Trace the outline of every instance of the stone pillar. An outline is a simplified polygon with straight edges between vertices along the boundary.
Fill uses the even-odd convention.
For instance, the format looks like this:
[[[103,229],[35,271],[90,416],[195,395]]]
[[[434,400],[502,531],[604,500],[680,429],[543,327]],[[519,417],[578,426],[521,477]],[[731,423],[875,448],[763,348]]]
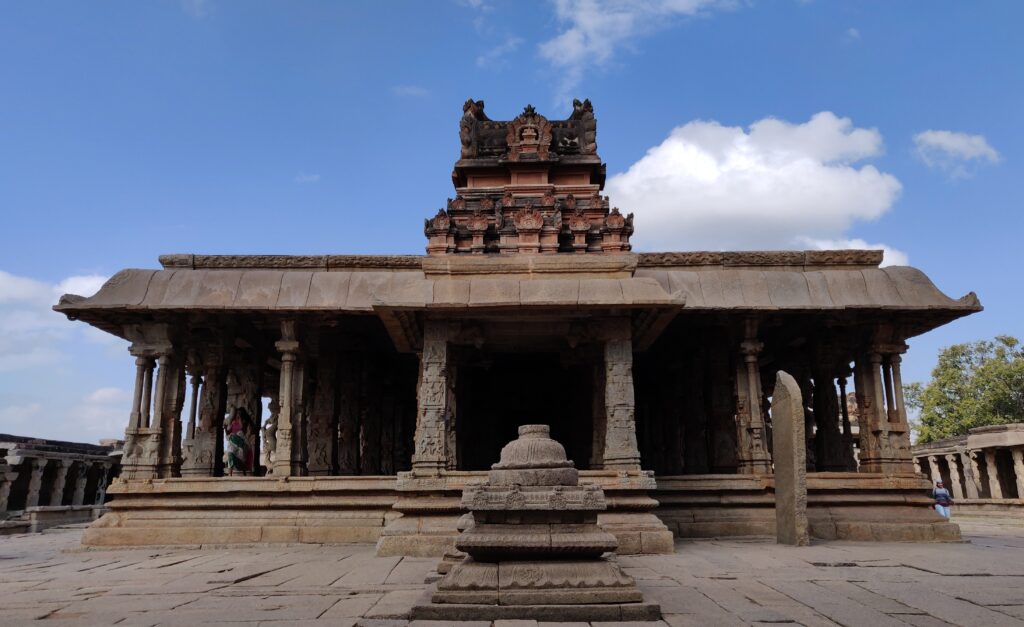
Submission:
[[[935,456],[927,456],[930,471],[932,488],[935,484],[935,482],[943,480],[938,462],[938,458]]]
[[[1018,498],[1020,499],[1024,499],[1024,450],[1020,447],[1016,447],[1011,450],[1013,461]]]
[[[856,362],[855,379],[859,409],[861,453],[860,462],[863,471],[890,474],[911,474],[913,470],[910,453],[909,429],[901,386],[900,361],[899,353],[906,350],[906,344],[880,344],[872,347],[867,354]]]
[[[12,485],[18,476],[17,467],[9,465],[5,460],[0,465],[0,520],[4,519],[8,510],[10,490]]]
[[[816,471],[840,472],[846,470],[846,460],[844,454],[842,436],[839,429],[840,413],[835,383],[829,372],[828,368],[822,365],[815,370],[813,381],[813,405],[816,430],[815,444],[816,448]]]
[[[1003,499],[1003,495],[999,478],[998,467],[996,461],[996,449],[986,449],[984,452],[988,477],[988,481],[991,498],[996,499]]]
[[[37,458],[32,458],[26,461],[28,467],[27,470],[31,473],[28,485],[26,499],[25,508],[33,507],[37,506],[39,501],[43,475],[48,460]]]
[[[958,501],[964,498],[964,493],[961,482],[961,474],[957,465],[958,455],[954,454],[946,454],[945,458],[949,467],[950,481],[950,487],[954,500]]]
[[[336,391],[337,371],[331,358],[322,351],[318,362],[314,396],[312,400],[308,438],[308,459],[307,466],[308,474],[312,476],[322,476],[331,475],[336,457],[335,450],[336,440],[334,436],[336,431]]]
[[[982,451],[974,450],[967,453],[969,461],[968,467],[971,469],[972,477],[972,483],[974,487],[975,498],[981,498],[984,492],[982,481],[982,476],[980,471],[980,467],[978,463],[978,456]],[[970,494],[970,489],[968,493]]]
[[[279,393],[279,401],[280,405],[276,435],[277,439],[273,474],[277,477],[303,475],[302,452],[293,440],[293,435],[301,435],[301,425],[297,424],[301,418],[296,401],[296,364],[299,348],[296,332],[296,324],[294,320],[286,320],[281,323],[282,339],[275,343],[275,347],[281,352],[281,363]]]
[[[63,498],[69,469],[74,462],[68,459],[54,459],[55,469],[55,473],[49,496],[49,506],[59,506],[63,505]]]
[[[159,459],[160,427],[150,428],[150,412],[152,404],[152,375],[155,362],[150,349],[133,343],[129,350],[136,358],[137,371],[135,392],[129,426],[125,433],[124,453],[122,458],[123,476],[127,479],[151,479],[156,477]]]
[[[215,475],[220,461],[223,445],[221,429],[226,408],[226,373],[224,368],[222,351],[219,346],[210,346],[205,354],[201,365],[203,372],[201,379],[201,386],[197,386],[193,375],[193,390],[199,390],[198,409],[198,420],[192,425],[192,438],[186,438],[183,444],[183,459],[180,472],[181,476],[194,476],[209,477]]]
[[[604,346],[605,378],[604,395],[605,419],[605,443],[603,457],[603,468],[640,469],[640,456],[636,436],[631,327],[628,319],[620,318],[608,322]]]
[[[412,462],[414,472],[438,473],[446,467],[445,444],[445,420],[448,410],[447,404],[448,398],[448,350],[449,328],[446,323],[429,320],[425,322],[423,345],[420,363],[418,398],[418,410],[415,434],[415,446]]]
[[[103,505],[105,501],[105,497],[107,486],[107,479],[111,466],[107,463],[103,463],[100,468],[100,471],[97,478],[96,490],[94,502],[95,505]],[[83,486],[83,496],[84,494],[84,484]]]
[[[592,442],[591,457],[589,467],[593,469],[603,468],[606,430],[605,393],[605,369],[603,363],[594,363],[592,377]]]
[[[773,450],[775,491],[776,531],[778,543],[800,546],[809,546],[809,526],[806,512],[807,500],[805,434],[804,408],[800,388],[795,379],[787,373],[778,371],[773,398]]]
[[[761,403],[761,382],[758,359],[763,346],[757,339],[757,321],[749,318],[745,323],[745,340],[741,343],[736,375],[736,419],[738,472],[744,474],[771,474],[772,468],[766,445],[765,428]]]
[[[838,400],[841,414],[842,426],[842,438],[843,454],[845,462],[845,469],[850,472],[857,471],[857,462],[854,450],[854,442],[852,433],[852,429],[847,402],[847,373],[837,379],[839,392]]]
[[[166,478],[180,476],[182,461],[181,438],[181,411],[183,407],[185,382],[182,360],[168,351],[159,355],[154,405],[154,424],[161,430],[160,455],[157,476]]]
[[[83,461],[79,461],[74,463],[73,472],[74,488],[71,505],[79,506],[84,504],[84,498],[88,477],[88,471],[90,464]],[[99,484],[96,488],[99,489]]]

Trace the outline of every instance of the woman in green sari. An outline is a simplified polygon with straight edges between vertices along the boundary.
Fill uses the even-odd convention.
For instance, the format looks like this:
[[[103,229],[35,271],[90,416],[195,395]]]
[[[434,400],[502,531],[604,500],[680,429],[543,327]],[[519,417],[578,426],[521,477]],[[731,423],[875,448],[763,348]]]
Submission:
[[[226,428],[227,442],[226,451],[226,459],[229,477],[237,470],[245,476],[252,468],[251,463],[252,453],[247,439],[247,435],[251,427],[251,420],[245,408],[236,407]]]

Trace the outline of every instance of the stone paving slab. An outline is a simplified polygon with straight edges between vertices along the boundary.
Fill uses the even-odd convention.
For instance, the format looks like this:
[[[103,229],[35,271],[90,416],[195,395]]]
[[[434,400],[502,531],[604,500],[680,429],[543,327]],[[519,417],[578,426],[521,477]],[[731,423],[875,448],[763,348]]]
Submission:
[[[182,547],[85,550],[79,547],[81,529],[0,537],[0,625],[41,625],[193,626],[203,624],[263,627],[363,626],[368,627],[556,627],[759,625],[797,624],[857,626],[1024,625],[1024,527],[982,521],[963,525],[967,543],[916,544],[832,542],[803,547],[780,546],[763,539],[719,539],[677,541],[675,555],[623,556],[615,558],[637,581],[647,600],[661,604],[665,620],[647,623],[553,623],[542,621],[483,621],[459,623],[406,620],[409,611],[427,590],[424,581],[436,560],[420,558],[376,558],[371,545],[247,547]]]

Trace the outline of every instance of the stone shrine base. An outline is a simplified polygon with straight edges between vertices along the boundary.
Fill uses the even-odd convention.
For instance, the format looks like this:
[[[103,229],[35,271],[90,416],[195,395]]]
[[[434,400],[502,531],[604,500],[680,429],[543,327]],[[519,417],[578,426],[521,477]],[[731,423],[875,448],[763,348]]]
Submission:
[[[284,479],[236,477],[164,479],[113,483],[109,512],[87,529],[82,539],[85,546],[129,546],[194,544],[371,543],[384,539],[390,555],[440,556],[453,542],[459,517],[458,494],[472,473],[459,473],[466,476],[433,495],[427,495],[416,514],[403,516],[393,505],[416,495],[397,491],[397,477],[305,477]],[[617,537],[621,554],[654,554],[672,551],[671,538],[774,536],[775,520],[771,478],[748,475],[698,475],[657,477],[657,488],[649,492],[660,504],[651,510],[651,498],[615,490],[619,478],[613,475],[601,480],[611,508],[599,516],[600,526]],[[808,514],[812,538],[889,541],[959,541],[958,525],[943,521],[932,509],[926,482],[915,476],[886,477],[859,473],[808,473]],[[583,471],[581,480],[589,482],[591,471]]]
[[[42,534],[0,537],[3,568],[0,572],[0,623],[14,625],[150,625],[190,627],[206,624],[228,627],[354,627],[492,627],[492,621],[428,623],[409,619],[409,613],[429,589],[422,581],[438,563],[436,558],[375,558],[373,545],[324,546],[308,545],[202,548],[185,546],[160,548],[80,549],[81,530],[49,530]],[[965,543],[936,544],[813,541],[810,547],[782,547],[767,539],[677,540],[675,555],[628,556],[616,558],[650,601],[660,603],[664,619],[648,625],[662,627],[732,626],[787,622],[809,625],[1020,625],[1024,620],[1020,583],[1024,574],[1024,525],[983,525],[963,521]],[[587,627],[586,622],[552,623],[542,620],[511,623],[517,627]],[[610,627],[607,622],[594,622],[595,627]]]

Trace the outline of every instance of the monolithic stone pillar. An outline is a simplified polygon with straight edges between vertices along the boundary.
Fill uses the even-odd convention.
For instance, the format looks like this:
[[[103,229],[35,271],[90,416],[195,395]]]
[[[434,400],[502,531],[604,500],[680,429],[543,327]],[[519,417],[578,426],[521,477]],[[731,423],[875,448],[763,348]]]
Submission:
[[[982,477],[978,460],[978,455],[982,453],[981,451],[976,450],[967,452],[967,454],[969,461],[969,467],[972,473],[972,483],[974,486],[975,498],[981,498],[984,492],[984,488],[982,484]]]
[[[88,470],[91,464],[83,461],[79,461],[74,464],[72,471],[72,475],[74,483],[74,487],[71,505],[78,506],[83,505],[88,476]],[[99,489],[99,484],[96,488]]]
[[[36,458],[32,458],[23,463],[27,465],[27,469],[30,473],[30,479],[28,485],[26,499],[25,508],[34,507],[38,505],[42,483],[43,475],[47,463],[47,459]]]
[[[223,358],[220,347],[212,346],[206,352],[202,365],[203,370],[198,405],[198,420],[194,426],[191,439],[186,439],[183,445],[183,460],[180,471],[182,476],[203,476],[208,477],[215,476],[223,445],[221,434],[221,428],[226,407],[226,374],[223,364]],[[195,390],[195,377],[192,383]]]
[[[956,500],[960,500],[964,498],[963,488],[961,482],[961,474],[957,464],[958,459],[958,455],[954,454],[947,454],[945,456],[949,469],[952,496]]]
[[[840,413],[834,380],[824,366],[819,366],[813,379],[813,404],[816,429],[815,443],[816,449],[816,470],[838,472],[846,469],[843,447],[842,436],[839,430]]]
[[[765,429],[761,404],[761,381],[758,360],[763,344],[757,340],[757,320],[750,319],[745,322],[745,338],[740,347],[740,353],[736,371],[736,419],[738,472],[745,474],[771,474],[772,468],[766,444]]]
[[[104,462],[100,467],[100,472],[98,473],[94,503],[96,505],[103,505],[105,501],[105,497],[107,486],[107,479],[112,465]],[[84,492],[84,485],[83,487],[83,494]]]
[[[18,476],[17,467],[6,463],[0,463],[0,520],[5,519],[9,504],[9,498],[11,487]]]
[[[777,543],[801,546],[809,545],[809,527],[806,512],[807,501],[805,436],[804,411],[800,388],[795,379],[787,373],[778,371],[773,398],[773,449]]]
[[[150,412],[152,404],[152,375],[155,364],[151,349],[147,346],[133,343],[129,350],[136,358],[137,371],[135,392],[129,426],[125,433],[124,453],[122,458],[123,476],[127,479],[151,479],[157,476],[159,456],[160,434],[159,426],[152,428],[150,424]],[[142,331],[136,331],[140,336]]]
[[[632,469],[640,469],[640,456],[636,436],[631,327],[627,318],[611,320],[606,326],[604,351],[605,373],[605,443],[603,457],[603,468]]]
[[[304,472],[302,460],[302,452],[296,444],[294,435],[301,435],[301,426],[297,422],[302,419],[296,400],[296,364],[299,348],[296,331],[296,324],[294,320],[286,320],[281,323],[282,339],[274,344],[281,353],[281,365],[279,391],[279,402],[280,406],[276,436],[277,442],[274,465],[274,475],[278,477],[287,476],[301,476]]]
[[[342,352],[339,373],[338,426],[337,457],[336,466],[339,475],[358,475],[360,471],[359,448],[359,405],[360,371],[363,357],[355,352]]]
[[[202,379],[198,372],[191,372],[191,387],[189,416],[183,439],[189,440],[193,439],[195,434],[197,421],[197,413],[199,396]]]
[[[1011,449],[1013,461],[1018,498],[1024,499],[1024,451],[1019,447]]]
[[[240,357],[233,358],[226,380],[226,391],[227,399],[225,416],[232,416],[236,408],[243,408],[251,419],[250,429],[244,433],[251,457],[252,470],[255,472],[260,452],[260,431],[262,412],[262,403],[260,392],[262,374],[260,366],[262,359],[253,351],[244,351]]]
[[[934,487],[935,483],[943,480],[938,462],[937,456],[928,456],[927,460],[929,465],[932,486]]]
[[[420,375],[418,394],[418,410],[415,437],[415,447],[412,459],[413,470],[431,473],[439,473],[446,466],[445,443],[445,417],[447,413],[448,389],[447,381],[448,371],[448,350],[449,328],[445,322],[427,320],[424,330],[423,349],[420,361]]]
[[[855,381],[859,410],[861,451],[860,462],[863,471],[890,474],[908,474],[913,472],[910,453],[909,430],[901,385],[899,352],[906,351],[906,344],[875,345],[865,356],[856,362]]]
[[[181,412],[183,407],[185,387],[183,360],[167,351],[159,356],[154,405],[154,424],[161,430],[160,455],[157,476],[166,478],[180,476],[182,460],[181,441]]]
[[[331,358],[321,353],[317,368],[315,388],[309,422],[308,445],[308,460],[307,464],[308,474],[312,476],[325,476],[331,474],[333,461],[336,457],[334,449],[335,443],[336,387],[337,371]]]
[[[843,432],[842,436],[843,452],[846,470],[850,472],[856,471],[857,467],[857,462],[854,451],[854,442],[852,433],[852,429],[847,401],[847,376],[844,375],[838,378],[839,395],[838,399],[841,415]]]
[[[593,365],[592,382],[592,444],[590,464],[590,469],[598,469],[603,467],[606,430],[605,389],[605,372],[604,363]]]
[[[73,461],[68,459],[58,459],[53,460],[55,471],[52,485],[50,489],[48,505],[52,506],[59,506],[63,505],[63,499],[68,473]]]
[[[996,461],[996,449],[987,449],[984,452],[988,477],[988,481],[991,498],[996,499],[1004,499],[1000,483],[998,467]]]

